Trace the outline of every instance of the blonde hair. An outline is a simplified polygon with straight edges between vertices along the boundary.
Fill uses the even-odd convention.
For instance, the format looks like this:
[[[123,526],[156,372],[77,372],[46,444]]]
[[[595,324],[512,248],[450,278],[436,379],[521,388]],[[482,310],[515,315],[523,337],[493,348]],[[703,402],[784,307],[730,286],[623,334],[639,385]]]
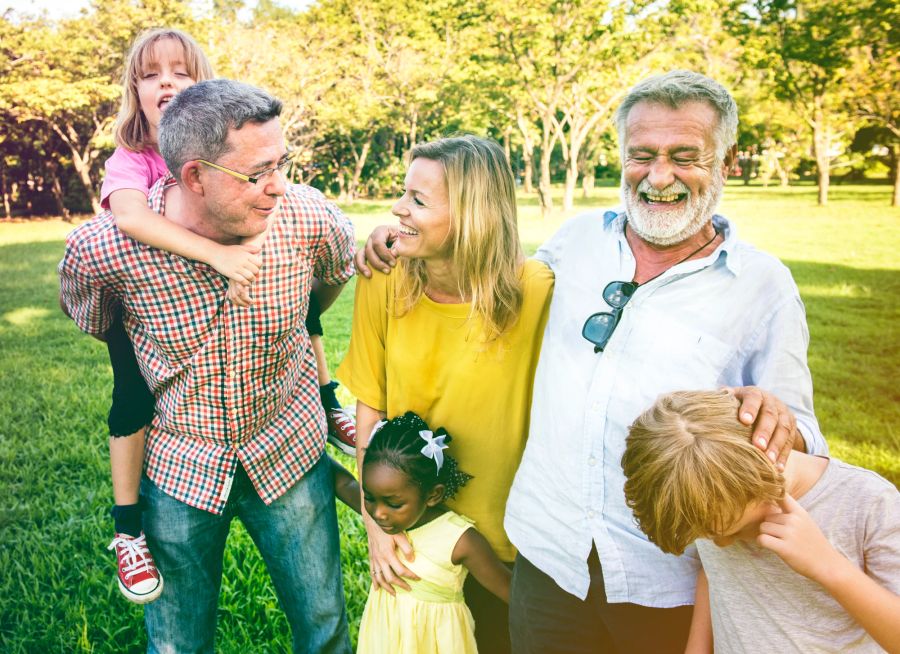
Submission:
[[[520,270],[524,258],[518,235],[515,185],[511,169],[503,151],[496,142],[470,135],[462,135],[413,146],[410,161],[420,158],[436,161],[442,166],[448,191],[451,224],[453,228],[453,258],[459,272],[459,290],[462,297],[469,298],[472,308],[470,318],[476,316],[481,319],[486,341],[494,340],[512,326],[518,318],[523,298]],[[424,260],[406,259],[401,261],[396,295],[401,315],[409,311],[420,299],[427,282],[427,275]]]
[[[622,462],[625,477],[625,497],[642,531],[664,552],[680,555],[696,538],[720,536],[739,519],[749,505],[759,502],[780,500],[784,495],[784,478],[767,456],[751,442],[751,427],[742,424],[737,418],[739,403],[728,391],[686,391],[663,395],[631,425]]]
[[[141,74],[152,61],[153,49],[158,42],[168,39],[176,40],[183,49],[187,73],[197,82],[213,78],[213,70],[206,56],[193,38],[180,30],[169,28],[154,28],[144,32],[136,38],[127,57],[122,79],[123,92],[122,101],[115,128],[114,137],[117,145],[136,152],[142,151],[150,142],[150,127],[141,109],[137,86]]]

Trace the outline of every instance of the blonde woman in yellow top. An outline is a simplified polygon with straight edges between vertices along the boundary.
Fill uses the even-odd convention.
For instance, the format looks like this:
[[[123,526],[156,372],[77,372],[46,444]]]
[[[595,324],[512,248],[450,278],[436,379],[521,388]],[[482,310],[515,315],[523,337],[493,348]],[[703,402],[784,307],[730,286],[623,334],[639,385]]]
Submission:
[[[553,274],[544,264],[525,258],[518,238],[514,179],[503,151],[495,142],[472,136],[446,138],[413,147],[404,193],[392,209],[399,222],[395,250],[400,262],[389,276],[376,271],[370,279],[358,277],[350,347],[337,375],[357,398],[357,458],[361,460],[373,427],[379,420],[414,411],[432,425],[442,426],[454,435],[455,457],[473,479],[447,506],[472,519],[503,562],[512,563],[516,554],[502,527],[506,499],[524,449],[528,428],[532,384],[553,287]],[[408,587],[401,577],[416,578],[402,561],[415,555],[403,534],[387,535],[364,512],[374,584],[392,594],[394,585]],[[474,616],[479,649],[491,652],[509,651],[506,606],[470,578],[465,586],[466,601]]]

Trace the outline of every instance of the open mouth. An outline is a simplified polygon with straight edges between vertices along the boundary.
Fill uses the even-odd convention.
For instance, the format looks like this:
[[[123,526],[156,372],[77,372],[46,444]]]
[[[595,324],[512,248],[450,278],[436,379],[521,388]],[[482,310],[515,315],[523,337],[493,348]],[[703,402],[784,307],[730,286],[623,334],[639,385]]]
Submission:
[[[639,192],[640,199],[645,203],[651,206],[672,206],[681,202],[687,197],[686,193],[655,194],[643,192]]]
[[[170,96],[165,96],[158,102],[158,107],[161,111],[164,110],[169,103],[175,96],[169,95]]]
[[[418,236],[418,232],[410,227],[406,226],[401,223],[399,226],[399,232],[401,236],[405,236],[410,237]]]

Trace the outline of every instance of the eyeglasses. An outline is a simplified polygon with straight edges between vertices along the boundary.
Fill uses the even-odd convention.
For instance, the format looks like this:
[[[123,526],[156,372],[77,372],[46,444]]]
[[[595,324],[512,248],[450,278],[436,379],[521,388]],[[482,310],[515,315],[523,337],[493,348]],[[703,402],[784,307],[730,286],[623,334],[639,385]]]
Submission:
[[[197,160],[198,162],[230,175],[241,180],[252,184],[256,184],[261,181],[266,181],[277,171],[281,172],[287,179],[293,161],[288,157],[291,155],[286,155],[273,167],[262,171],[253,175],[247,175],[208,161],[200,159]]]
[[[595,353],[602,352],[611,338],[620,320],[623,309],[640,285],[634,282],[618,281],[612,281],[604,288],[603,297],[606,302],[614,310],[605,312],[599,312],[589,316],[583,326],[582,333],[584,338],[595,345],[594,349]]]

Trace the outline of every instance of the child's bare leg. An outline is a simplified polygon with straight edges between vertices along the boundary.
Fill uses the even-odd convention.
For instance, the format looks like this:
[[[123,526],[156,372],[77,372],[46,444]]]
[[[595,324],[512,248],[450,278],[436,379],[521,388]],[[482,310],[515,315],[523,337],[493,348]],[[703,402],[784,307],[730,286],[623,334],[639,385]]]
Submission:
[[[331,383],[331,378],[328,369],[322,336],[317,334],[311,334],[310,337],[312,348],[316,358],[318,379],[319,386],[324,386]]]
[[[110,437],[109,441],[111,472],[114,501],[116,505],[124,506],[137,504],[139,500],[139,490],[144,454],[144,443],[145,429],[141,428],[136,432],[128,436],[120,437]]]

